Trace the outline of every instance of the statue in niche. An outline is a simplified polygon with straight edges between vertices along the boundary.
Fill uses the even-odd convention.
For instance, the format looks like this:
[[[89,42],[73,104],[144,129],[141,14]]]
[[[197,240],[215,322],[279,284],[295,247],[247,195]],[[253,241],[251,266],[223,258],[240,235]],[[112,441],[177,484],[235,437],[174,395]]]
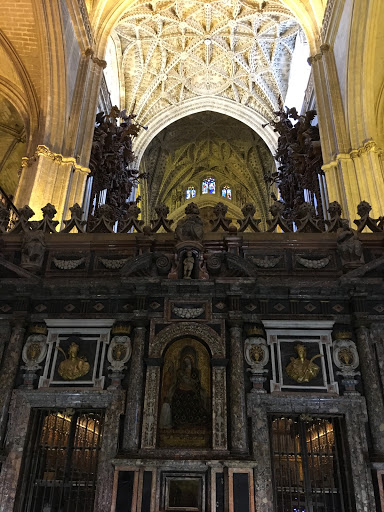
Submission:
[[[86,358],[82,356],[78,356],[79,347],[76,343],[72,342],[68,350],[68,357],[60,347],[56,347],[65,355],[65,360],[60,363],[58,368],[58,372],[61,377],[65,380],[75,380],[85,375],[89,372],[90,368],[90,364],[88,363]]]
[[[286,371],[289,377],[299,383],[304,383],[309,382],[315,378],[316,378],[321,368],[313,362],[316,359],[323,356],[320,354],[316,355],[309,360],[306,358],[307,351],[306,347],[302,344],[298,344],[294,347],[296,351],[298,356],[297,358],[291,357],[290,362],[286,367]]]
[[[173,428],[177,429],[186,427],[206,425],[209,420],[209,415],[207,405],[207,393],[203,388],[201,382],[201,373],[198,367],[196,352],[192,346],[187,346],[181,349],[177,368],[173,361],[168,365],[164,373],[163,382],[163,403],[160,415],[160,428],[167,429]]]
[[[183,278],[186,279],[191,279],[195,261],[193,255],[192,251],[187,251],[186,256],[184,259],[183,264],[184,269],[183,274]]]

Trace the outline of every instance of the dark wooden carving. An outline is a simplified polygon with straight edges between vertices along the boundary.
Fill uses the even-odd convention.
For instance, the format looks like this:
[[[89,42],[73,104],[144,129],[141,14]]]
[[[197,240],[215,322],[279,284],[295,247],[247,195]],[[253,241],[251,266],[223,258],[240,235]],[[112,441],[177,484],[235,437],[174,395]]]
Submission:
[[[105,203],[111,206],[113,220],[119,220],[126,215],[130,205],[128,201],[134,182],[143,177],[133,168],[134,155],[132,149],[132,141],[139,133],[141,126],[134,121],[135,114],[126,114],[126,110],[120,111],[115,105],[109,114],[101,112],[96,115],[96,124],[93,139],[91,155],[89,164],[93,181],[91,196],[92,208],[99,205],[101,191],[106,190]]]
[[[280,192],[280,197],[285,205],[285,217],[292,216],[297,204],[309,200],[316,208],[318,216],[322,216],[321,205],[321,196],[318,175],[323,174],[322,167],[323,163],[321,149],[319,130],[317,125],[313,126],[311,123],[317,114],[315,110],[308,111],[305,115],[299,115],[295,108],[284,110],[282,109],[274,114],[280,119],[271,123],[275,132],[279,133],[278,147],[275,157],[279,164],[277,171],[264,177],[269,184],[276,183]]]

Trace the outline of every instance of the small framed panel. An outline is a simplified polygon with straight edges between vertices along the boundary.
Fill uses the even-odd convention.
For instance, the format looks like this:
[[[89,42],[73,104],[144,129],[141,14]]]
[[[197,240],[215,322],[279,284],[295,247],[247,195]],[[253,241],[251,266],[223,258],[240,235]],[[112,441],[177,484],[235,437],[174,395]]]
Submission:
[[[106,355],[110,339],[110,329],[114,320],[53,320],[47,319],[48,332],[47,343],[48,347],[43,374],[39,381],[39,388],[48,387],[74,386],[79,387],[91,387],[103,390],[105,377],[103,374]],[[92,327],[88,326],[92,322]]]
[[[263,321],[267,334],[267,342],[270,347],[272,368],[271,392],[309,390],[333,393],[339,393],[338,385],[334,378],[333,366],[331,352],[332,342],[331,333],[334,321],[320,321],[315,322],[307,321],[267,321]]]
[[[164,510],[168,512],[205,512],[205,479],[203,475],[191,473],[192,474],[165,474],[163,483],[164,495]]]

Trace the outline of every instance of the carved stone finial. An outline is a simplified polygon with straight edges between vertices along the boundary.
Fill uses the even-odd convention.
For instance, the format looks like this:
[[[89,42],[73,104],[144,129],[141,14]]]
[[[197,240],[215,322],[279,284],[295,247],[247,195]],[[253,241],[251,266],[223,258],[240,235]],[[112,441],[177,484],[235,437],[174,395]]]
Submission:
[[[154,209],[158,216],[158,218],[151,221],[152,225],[152,233],[156,233],[162,226],[166,232],[172,232],[171,225],[174,221],[167,218],[169,211],[169,207],[163,203],[161,203]]]
[[[258,226],[262,219],[254,219],[253,215],[257,212],[255,206],[251,203],[247,203],[241,210],[244,216],[243,219],[238,219],[238,223],[240,226],[238,231],[243,232],[249,226],[253,231],[258,232],[260,231]]]
[[[297,228],[297,232],[316,233],[320,233],[324,230],[321,229],[321,221],[317,218],[315,209],[313,205],[307,202],[304,202],[296,207],[294,214],[294,218]]]
[[[337,232],[338,229],[342,228],[342,223],[345,219],[341,218],[342,211],[342,207],[341,206],[337,201],[334,201],[329,204],[328,212],[330,216],[330,220],[325,220],[325,224],[327,225],[327,231],[330,232]]]
[[[370,218],[369,214],[372,209],[371,205],[365,201],[361,201],[357,207],[357,213],[361,218],[353,221],[357,226],[357,231],[359,232],[363,231],[363,229],[367,227],[369,229],[373,232],[379,232],[383,231],[382,227],[382,223],[378,224],[379,219]]]
[[[31,230],[31,222],[28,220],[35,214],[33,210],[27,205],[20,209],[19,210],[19,217],[10,233],[21,233],[26,232]]]
[[[128,232],[134,228],[137,232],[142,233],[143,231],[143,227],[144,221],[138,219],[138,217],[141,212],[140,208],[135,204],[131,204],[128,209],[126,215],[119,224],[119,232]]]
[[[292,232],[292,222],[288,219],[286,219],[284,213],[286,205],[281,201],[277,200],[270,206],[269,210],[273,218],[267,220],[269,227],[267,231],[272,233],[278,226],[285,232]]]
[[[217,203],[213,209],[213,213],[217,216],[215,219],[210,221],[212,225],[212,232],[217,231],[221,226],[224,231],[230,231],[229,226],[233,219],[226,218],[226,214],[228,210],[228,206],[223,204],[222,202]]]
[[[269,350],[265,338],[260,336],[252,335],[251,333],[244,343],[244,354],[246,362],[250,367],[247,371],[251,373],[250,379],[253,385],[252,393],[267,393],[263,386],[266,379],[266,375],[269,371],[264,367],[268,364],[269,358]]]
[[[85,227],[86,221],[82,220],[82,218],[84,211],[77,202],[71,207],[69,208],[71,215],[70,219],[64,221],[65,228],[61,232],[67,233],[76,228],[79,233],[83,233],[85,231]]]
[[[200,216],[200,210],[196,204],[192,202],[185,209],[186,216],[178,222],[175,232],[175,236],[177,240],[182,241],[198,241],[202,240],[203,236],[203,222]]]
[[[56,232],[56,228],[60,221],[54,221],[53,218],[57,212],[55,206],[48,202],[47,205],[41,209],[43,215],[43,219],[39,221],[32,221],[31,224],[32,229],[36,230],[40,230],[44,232],[51,233]]]
[[[113,209],[109,205],[103,204],[97,208],[95,215],[90,217],[87,228],[89,232],[98,233],[112,233],[114,225],[116,220],[113,216]]]

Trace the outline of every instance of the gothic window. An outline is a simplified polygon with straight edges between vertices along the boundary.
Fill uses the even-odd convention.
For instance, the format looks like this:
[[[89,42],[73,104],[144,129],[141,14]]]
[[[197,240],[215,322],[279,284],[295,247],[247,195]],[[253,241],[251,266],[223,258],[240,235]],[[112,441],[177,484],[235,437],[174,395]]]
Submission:
[[[23,512],[33,512],[49,510],[66,511],[72,510],[83,511],[93,510],[96,488],[98,455],[100,451],[104,413],[100,410],[87,411],[78,409],[64,410],[34,409],[31,414],[30,433],[25,459],[25,470],[22,484],[24,499]]]
[[[188,187],[186,193],[186,198],[187,200],[195,197],[196,195],[196,191],[195,187]]]
[[[346,446],[346,440],[342,437],[344,432],[342,418],[337,417],[317,418],[308,416],[304,418],[296,416],[279,416],[271,417],[271,430],[273,473],[274,479],[274,495],[277,512],[295,511],[300,512],[311,510],[318,512],[328,512],[355,511]]]
[[[231,188],[228,186],[224,186],[222,189],[222,197],[225,197],[229,199],[230,200],[232,199],[232,195]]]
[[[215,192],[215,179],[211,177],[207,177],[209,178],[204,179],[202,183],[202,194],[206,194],[209,193],[214,194]]]

